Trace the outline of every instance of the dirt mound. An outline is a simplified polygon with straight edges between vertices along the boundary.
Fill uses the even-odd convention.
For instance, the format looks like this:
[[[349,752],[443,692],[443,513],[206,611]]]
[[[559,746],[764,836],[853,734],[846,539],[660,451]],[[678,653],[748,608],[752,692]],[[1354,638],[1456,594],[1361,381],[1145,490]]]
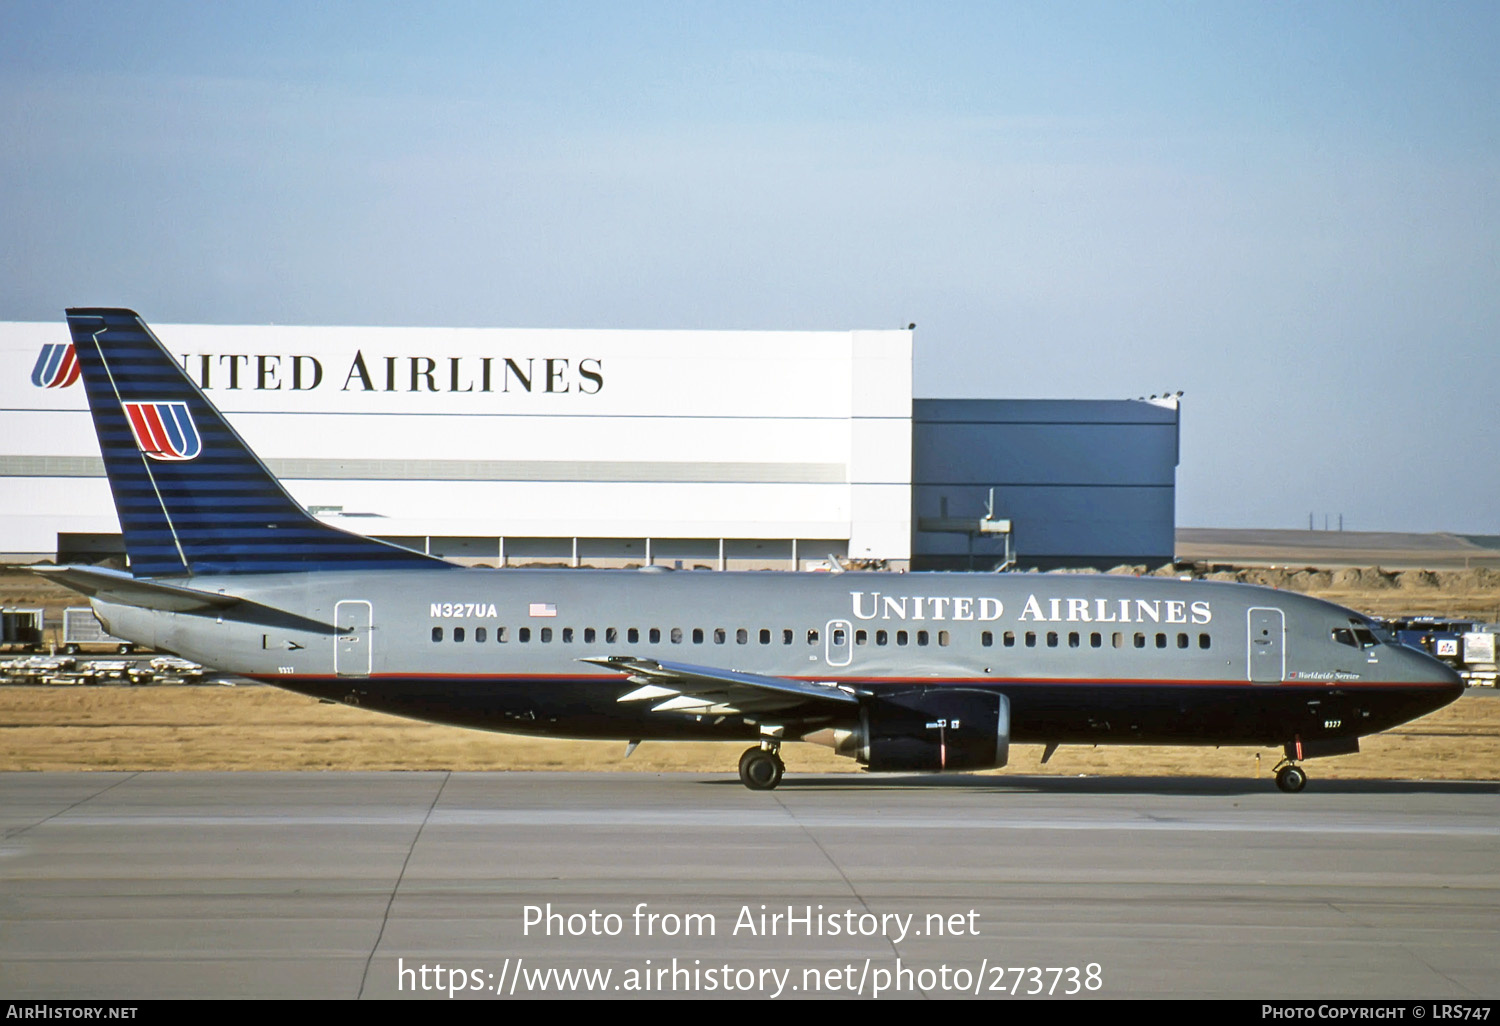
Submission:
[[[1238,580],[1242,582],[1276,588],[1285,588],[1288,574],[1284,570],[1261,568],[1248,568],[1238,572]]]
[[[1327,589],[1332,585],[1333,575],[1330,571],[1308,568],[1290,574],[1286,586],[1295,591],[1302,592]]]
[[[1465,570],[1444,572],[1439,575],[1441,586],[1452,591],[1471,592],[1500,589],[1500,571],[1492,568],[1474,568]]]
[[[1430,590],[1438,588],[1440,583],[1437,573],[1423,570],[1404,571],[1396,575],[1398,587],[1405,590],[1417,589]]]
[[[1334,572],[1331,581],[1333,587],[1340,590],[1388,590],[1396,587],[1396,574],[1385,571],[1378,567],[1367,568],[1343,568]]]

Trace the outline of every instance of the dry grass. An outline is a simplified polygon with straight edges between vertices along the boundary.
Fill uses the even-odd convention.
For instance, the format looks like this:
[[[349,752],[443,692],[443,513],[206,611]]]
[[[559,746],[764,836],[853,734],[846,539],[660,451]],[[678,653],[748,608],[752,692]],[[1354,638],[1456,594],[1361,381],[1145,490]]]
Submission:
[[[540,770],[733,772],[742,743],[645,743],[626,761],[623,743],[530,738],[443,727],[317,701],[269,687],[0,687],[0,770]],[[1361,754],[1315,762],[1313,775],[1329,779],[1500,779],[1500,695],[1472,693],[1450,707],[1391,732],[1364,740]],[[1040,746],[1014,745],[1009,772],[1156,776],[1185,775],[1248,778],[1267,775],[1281,756],[1278,750],[1241,748],[1062,747],[1046,766],[1039,765]],[[791,743],[782,750],[790,772],[853,771],[856,764],[817,746]]]

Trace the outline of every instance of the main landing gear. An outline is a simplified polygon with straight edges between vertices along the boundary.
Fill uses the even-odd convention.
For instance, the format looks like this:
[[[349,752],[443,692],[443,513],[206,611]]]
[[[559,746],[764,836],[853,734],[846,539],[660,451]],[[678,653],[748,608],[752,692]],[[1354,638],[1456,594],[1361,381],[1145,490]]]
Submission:
[[[785,771],[785,767],[778,753],[779,746],[768,746],[749,747],[742,755],[739,762],[739,775],[742,783],[748,788],[754,790],[771,790],[778,786]]]
[[[1307,782],[1307,776],[1304,770],[1294,763],[1287,762],[1282,764],[1277,768],[1275,777],[1278,788],[1287,793],[1296,793],[1302,791]]]

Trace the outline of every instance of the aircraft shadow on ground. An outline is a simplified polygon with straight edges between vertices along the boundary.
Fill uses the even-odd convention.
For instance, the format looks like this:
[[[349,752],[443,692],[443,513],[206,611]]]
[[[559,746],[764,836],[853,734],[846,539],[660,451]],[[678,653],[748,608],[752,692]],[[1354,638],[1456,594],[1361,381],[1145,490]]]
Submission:
[[[785,777],[777,789],[796,791],[876,791],[965,790],[1003,793],[1081,794],[1135,794],[1229,796],[1278,793],[1275,782],[1271,777],[1256,779],[1200,777],[1093,776],[1081,777],[1044,775],[982,776],[895,774],[861,775],[811,774]],[[1434,794],[1455,795],[1500,794],[1500,782],[1483,781],[1313,779],[1309,781],[1305,794],[1376,794],[1387,795]],[[703,780],[708,786],[743,786],[738,779]]]

